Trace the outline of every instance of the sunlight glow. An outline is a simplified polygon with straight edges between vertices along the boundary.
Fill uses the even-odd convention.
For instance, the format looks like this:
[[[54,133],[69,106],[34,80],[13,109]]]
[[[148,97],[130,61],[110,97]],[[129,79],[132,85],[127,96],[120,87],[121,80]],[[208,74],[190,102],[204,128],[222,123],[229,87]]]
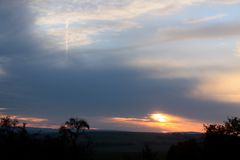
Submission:
[[[149,114],[145,117],[144,118],[138,117],[113,117],[109,119],[105,119],[107,120],[104,122],[111,123],[124,124],[125,126],[138,128],[139,127],[147,128],[152,131],[171,132],[193,132],[191,131],[198,132],[202,132],[204,122],[199,121],[179,116],[168,114],[157,112],[155,113]]]
[[[240,103],[240,73],[238,72],[230,72],[228,73],[220,73],[205,79],[192,91],[190,95],[197,98],[201,98],[208,99],[216,101],[232,103]]]
[[[162,122],[166,122],[167,121],[167,117],[159,113],[155,113],[157,114],[152,114],[151,113],[150,118],[156,121]]]

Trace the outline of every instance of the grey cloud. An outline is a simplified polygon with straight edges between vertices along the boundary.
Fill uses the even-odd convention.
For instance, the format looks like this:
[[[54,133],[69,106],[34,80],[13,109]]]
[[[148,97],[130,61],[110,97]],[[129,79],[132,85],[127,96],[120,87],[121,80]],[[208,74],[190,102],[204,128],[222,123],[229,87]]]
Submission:
[[[121,61],[125,59],[119,54],[115,55],[116,50],[112,50],[100,51],[107,53],[99,55],[98,50],[92,50],[92,54],[82,54],[85,52],[77,49],[69,58],[69,62],[63,67],[56,67],[57,64],[64,60],[63,53],[53,49],[46,49],[43,39],[39,39],[33,34],[32,30],[34,18],[24,3],[16,0],[17,1],[0,1],[4,5],[0,5],[0,27],[1,31],[0,48],[0,57],[5,60],[0,62],[9,75],[0,80],[0,105],[10,109],[6,110],[5,113],[23,114],[33,116],[47,117],[50,121],[53,120],[63,121],[70,116],[80,115],[105,116],[141,116],[147,113],[158,110],[163,112],[185,116],[191,118],[207,120],[214,120],[224,118],[240,111],[235,105],[194,99],[185,95],[197,82],[197,79],[151,79],[146,76],[146,71],[141,69],[124,66]],[[216,32],[213,26],[210,30],[216,33],[207,32],[216,36],[228,26],[220,27]],[[238,33],[237,26],[228,27],[231,31],[225,35]],[[96,66],[89,66],[88,61],[99,58]],[[135,48],[130,48],[125,49],[125,54],[130,54],[136,52]],[[184,32],[188,37],[194,37],[194,30],[190,33]],[[205,29],[198,29],[203,32]],[[116,51],[120,52],[121,48]]]
[[[227,23],[220,23],[206,26],[194,27],[178,27],[166,29],[160,29],[158,35],[161,38],[157,38],[155,39],[159,39],[162,41],[173,41],[190,40],[209,39],[223,38],[228,37],[236,37],[240,36],[240,32],[239,27],[240,27],[240,23],[236,22],[229,22]]]

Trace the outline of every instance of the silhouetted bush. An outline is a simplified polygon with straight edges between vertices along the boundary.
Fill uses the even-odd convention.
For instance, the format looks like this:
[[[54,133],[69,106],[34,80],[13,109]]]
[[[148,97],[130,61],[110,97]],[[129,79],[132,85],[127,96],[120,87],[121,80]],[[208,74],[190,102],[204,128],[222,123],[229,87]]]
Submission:
[[[91,159],[91,151],[89,145],[82,145],[81,142],[77,142],[77,138],[74,143],[66,143],[63,139],[62,134],[50,134],[46,135],[42,134],[29,134],[25,128],[26,124],[23,124],[23,126],[19,126],[19,124],[17,120],[8,116],[0,118],[0,159],[23,159],[27,160],[54,159]],[[77,131],[73,133],[80,134],[76,136],[78,137],[82,134],[79,133],[84,131],[86,123],[89,130],[89,126],[86,121],[84,121],[84,126],[80,121],[76,121],[76,128],[70,128],[72,133],[75,129]]]
[[[186,160],[198,160],[202,159],[203,155],[201,154],[203,153],[201,148],[199,144],[198,144],[196,140],[193,139],[182,142],[179,142],[178,144],[171,146],[168,152],[167,159],[170,160],[177,160],[181,159]]]
[[[213,160],[218,159],[236,159],[236,157],[239,157],[240,141],[240,119],[236,117],[232,117],[234,118],[228,118],[228,121],[227,121],[222,124],[216,124],[204,125],[205,130],[205,134],[204,134],[202,143],[198,143],[194,140],[190,140],[183,142],[177,143],[179,144],[174,145],[169,149],[167,157],[168,160],[172,160],[185,159],[183,160],[192,159],[209,159]]]
[[[145,144],[142,150],[141,159],[144,160],[157,160],[157,152],[152,151],[152,149],[148,146],[150,145]]]

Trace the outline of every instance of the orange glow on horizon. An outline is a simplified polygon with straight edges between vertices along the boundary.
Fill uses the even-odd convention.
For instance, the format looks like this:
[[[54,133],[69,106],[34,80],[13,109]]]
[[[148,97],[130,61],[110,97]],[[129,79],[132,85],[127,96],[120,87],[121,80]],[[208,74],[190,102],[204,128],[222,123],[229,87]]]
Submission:
[[[127,126],[138,127],[140,126],[151,129],[158,130],[161,132],[202,132],[203,130],[203,122],[198,121],[178,116],[168,114],[158,113],[152,113],[154,114],[150,114],[144,118],[123,117],[114,117],[107,120],[108,122],[111,121],[113,123],[123,124]]]

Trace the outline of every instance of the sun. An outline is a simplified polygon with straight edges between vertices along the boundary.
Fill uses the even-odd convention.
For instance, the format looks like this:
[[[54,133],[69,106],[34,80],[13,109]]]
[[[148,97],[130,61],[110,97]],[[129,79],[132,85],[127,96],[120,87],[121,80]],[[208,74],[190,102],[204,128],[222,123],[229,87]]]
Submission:
[[[150,117],[152,119],[159,122],[166,122],[167,121],[167,117],[165,115],[158,113],[154,113],[156,114],[151,114]]]

